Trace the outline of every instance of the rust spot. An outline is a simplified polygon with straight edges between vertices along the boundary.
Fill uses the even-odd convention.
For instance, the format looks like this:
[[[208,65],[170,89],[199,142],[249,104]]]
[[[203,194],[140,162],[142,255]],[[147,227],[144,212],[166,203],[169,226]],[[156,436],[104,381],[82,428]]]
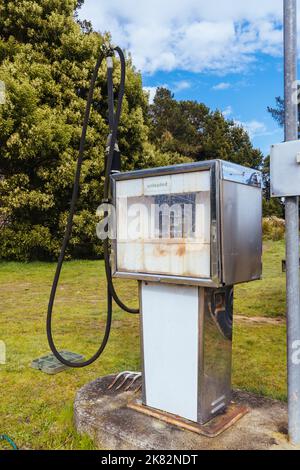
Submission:
[[[158,247],[157,248],[156,252],[157,256],[167,256],[168,254],[167,250],[163,249],[165,248]]]
[[[177,255],[181,257],[183,257],[186,253],[186,246],[184,245],[180,245],[177,251]]]

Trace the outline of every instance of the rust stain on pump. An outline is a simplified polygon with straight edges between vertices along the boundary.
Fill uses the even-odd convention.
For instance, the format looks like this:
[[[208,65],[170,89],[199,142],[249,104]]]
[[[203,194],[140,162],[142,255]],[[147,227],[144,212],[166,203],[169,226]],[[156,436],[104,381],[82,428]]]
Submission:
[[[158,246],[156,252],[157,250],[157,256],[161,257],[162,256],[167,256],[169,255],[168,251],[160,246]]]
[[[185,244],[181,244],[181,246],[180,244],[177,250],[177,256],[181,257],[185,256],[186,252],[186,246]]]

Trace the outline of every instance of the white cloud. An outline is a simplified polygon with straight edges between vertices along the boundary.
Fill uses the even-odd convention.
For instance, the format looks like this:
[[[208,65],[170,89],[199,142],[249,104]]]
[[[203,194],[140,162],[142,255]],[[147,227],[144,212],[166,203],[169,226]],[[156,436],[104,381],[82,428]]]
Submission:
[[[233,113],[233,109],[232,106],[229,105],[222,113],[225,118],[229,118]]]
[[[231,88],[231,84],[227,82],[222,82],[212,87],[213,90],[217,91],[221,91],[226,90],[230,88]]]
[[[138,0],[86,0],[79,15],[92,21],[94,28],[103,32],[110,31],[114,42],[131,52],[135,65],[144,72],[152,73],[158,70],[167,71],[178,69],[196,72],[213,71],[222,74],[234,71],[242,71],[255,60],[255,54],[259,52],[274,55],[282,55],[282,0],[209,0],[154,0],[150,2]]]
[[[155,95],[156,95],[156,92],[158,87],[143,87],[144,91],[148,93],[149,99],[149,104],[153,104]]]
[[[176,82],[173,87],[173,89],[175,92],[179,92],[190,88],[191,87],[191,83],[189,81],[185,80],[181,80],[181,81]]]
[[[247,132],[249,136],[252,141],[257,138],[274,136],[277,134],[283,132],[277,128],[273,129],[269,129],[265,123],[261,121],[255,120],[255,119],[247,121],[243,121],[234,118],[234,109],[229,104],[222,112],[225,119],[229,119],[233,120],[234,124],[242,128]],[[269,150],[269,146],[267,151],[266,149],[266,154]]]
[[[238,126],[243,127],[250,137],[252,139],[256,137],[266,136],[270,134],[267,129],[266,125],[262,122],[260,122],[256,120],[252,120],[247,122],[243,122],[239,121],[236,120],[235,122]]]

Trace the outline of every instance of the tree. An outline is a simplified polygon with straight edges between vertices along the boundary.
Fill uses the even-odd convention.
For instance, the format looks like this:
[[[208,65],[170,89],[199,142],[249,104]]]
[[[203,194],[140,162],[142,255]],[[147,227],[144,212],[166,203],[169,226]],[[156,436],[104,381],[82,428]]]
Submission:
[[[0,172],[3,176],[0,182],[0,257],[14,259],[52,258],[57,256],[64,229],[70,202],[83,118],[90,80],[101,43],[105,38],[94,32],[82,30],[74,15],[75,9],[81,2],[74,0],[0,0],[0,79],[6,83],[7,97],[5,105],[0,105]],[[107,98],[105,68],[103,64],[97,83],[87,142],[81,181],[80,196],[68,255],[89,257],[101,254],[101,245],[95,236],[96,208],[101,203],[104,165],[104,152],[108,130],[107,121]],[[141,76],[136,73],[128,59],[126,90],[120,128],[119,142],[124,156],[124,169],[131,169],[142,155],[144,143],[147,139],[147,127],[145,123],[147,100],[142,88]],[[116,60],[116,84],[121,74]]]
[[[269,107],[267,109],[268,111],[276,122],[278,123],[280,127],[283,127],[284,125],[284,107],[285,109],[284,99],[280,97],[276,97],[275,99],[276,103],[276,107],[275,108]]]
[[[152,142],[164,151],[175,152],[196,161],[200,161],[208,159],[219,159],[228,160],[238,164],[259,168],[262,163],[263,157],[260,151],[253,148],[249,136],[245,130],[230,120],[226,120],[221,112],[217,111],[213,112],[204,104],[193,101],[176,101],[170,91],[164,88],[159,88],[154,99],[154,104],[150,107],[149,116],[151,129],[150,134]]]
[[[86,0],[77,0],[76,11],[81,8],[85,1]]]
[[[267,108],[267,110],[271,115],[275,121],[279,124],[280,127],[283,127],[285,118],[284,114],[285,110],[285,102],[283,98],[279,96],[275,98],[275,100],[276,104],[274,108],[270,107]],[[298,105],[298,120],[300,124],[300,102]],[[298,101],[299,103],[300,91],[300,87],[298,87]],[[299,138],[300,136],[300,127],[299,129]]]
[[[80,10],[85,1],[86,0],[77,0],[77,3],[74,15],[78,23],[81,27],[82,31],[83,31],[86,33],[91,33],[93,30],[92,24],[90,21],[84,20],[80,20],[78,14],[78,10]]]

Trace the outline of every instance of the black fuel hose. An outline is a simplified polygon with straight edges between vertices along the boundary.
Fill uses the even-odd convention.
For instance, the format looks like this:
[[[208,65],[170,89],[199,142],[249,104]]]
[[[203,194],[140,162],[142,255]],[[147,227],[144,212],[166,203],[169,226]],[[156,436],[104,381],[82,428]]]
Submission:
[[[103,245],[104,251],[105,270],[107,281],[107,317],[105,331],[100,347],[97,351],[90,359],[83,362],[71,362],[67,360],[60,354],[55,345],[52,332],[52,316],[54,303],[62,267],[64,260],[67,247],[71,236],[79,189],[81,171],[88,126],[95,86],[101,64],[106,57],[112,54],[112,49],[109,49],[109,55],[106,50],[102,50],[99,56],[94,70],[88,95],[78,157],[71,204],[65,233],[57,266],[51,290],[48,307],[46,328],[48,341],[51,350],[54,355],[60,362],[69,367],[78,368],[82,368],[91,365],[100,357],[106,346],[109,338],[112,320],[112,299],[114,299],[118,306],[127,312],[133,314],[138,314],[140,310],[128,308],[119,298],[116,292],[113,284],[110,263],[110,252],[109,241],[105,240]],[[112,118],[113,110],[113,103],[110,103],[114,93],[108,92],[111,134],[108,157],[106,162],[104,192],[104,202],[109,202],[110,194],[110,177],[114,153],[117,141],[118,128],[121,114],[123,98],[125,91],[126,65],[125,58],[122,50],[116,46],[115,50],[119,56],[121,65],[121,77],[116,114]],[[112,75],[108,74],[109,83],[112,79]]]

